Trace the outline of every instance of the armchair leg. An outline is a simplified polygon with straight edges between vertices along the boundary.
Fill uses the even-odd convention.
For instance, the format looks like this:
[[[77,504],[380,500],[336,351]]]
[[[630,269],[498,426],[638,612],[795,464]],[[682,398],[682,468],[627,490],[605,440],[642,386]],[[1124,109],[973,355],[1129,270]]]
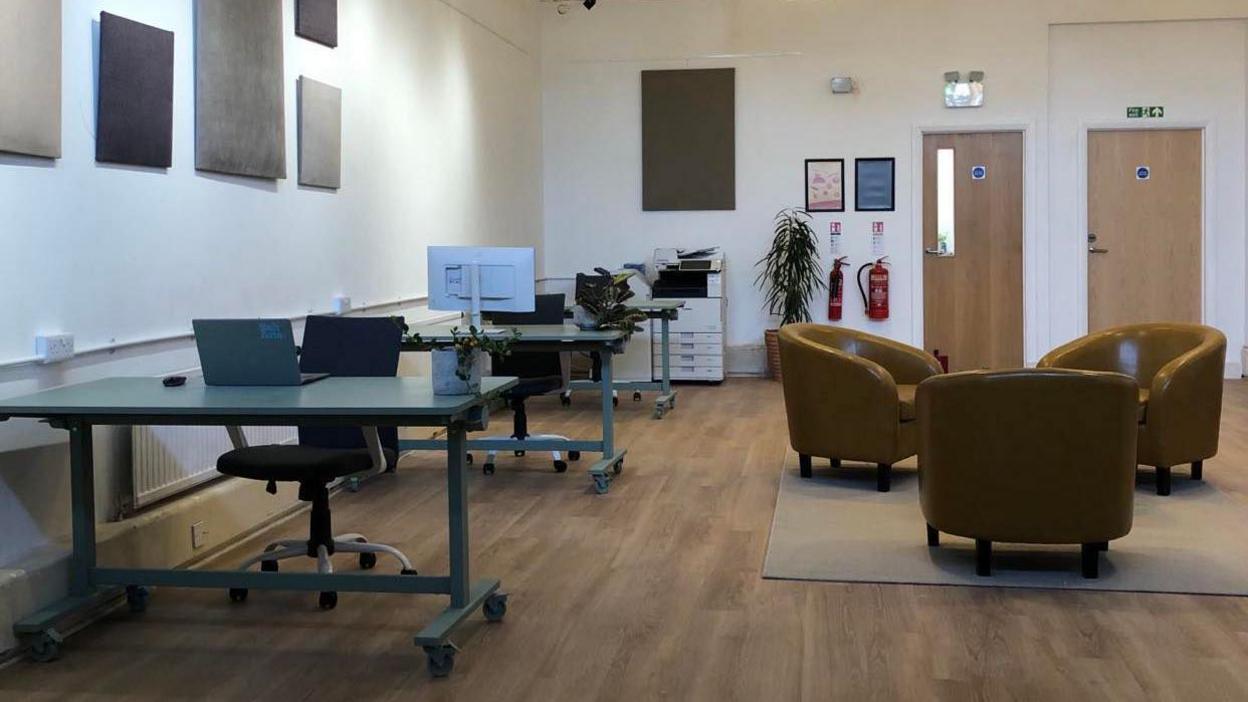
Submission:
[[[927,543],[929,547],[940,547],[940,532],[930,524],[926,524],[927,538]]]
[[[987,577],[991,576],[991,564],[992,544],[991,540],[976,539],[976,575],[983,577]]]
[[[1203,481],[1203,460],[1196,461],[1191,464],[1191,479],[1195,481]]]
[[[1156,466],[1156,494],[1160,496],[1167,496],[1171,494],[1171,468],[1168,466]]]
[[[804,454],[799,454],[800,477],[805,478],[812,478],[812,469],[811,456]]]
[[[877,465],[877,492],[889,492],[891,487],[891,472],[892,468],[891,464],[881,463]]]
[[[1103,542],[1098,543],[1087,543],[1082,545],[1082,576],[1087,579],[1097,579],[1099,576],[1099,557],[1102,550]]]
[[[1096,544],[1099,551],[1104,552],[1109,552],[1109,541],[1101,542]]]

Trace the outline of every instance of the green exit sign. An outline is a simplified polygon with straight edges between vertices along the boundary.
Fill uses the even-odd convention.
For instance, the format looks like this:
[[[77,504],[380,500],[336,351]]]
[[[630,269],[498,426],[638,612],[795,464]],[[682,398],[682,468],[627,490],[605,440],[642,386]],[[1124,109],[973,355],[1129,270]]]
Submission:
[[[1127,117],[1130,119],[1147,119],[1164,118],[1166,109],[1162,106],[1132,106],[1127,108]]]

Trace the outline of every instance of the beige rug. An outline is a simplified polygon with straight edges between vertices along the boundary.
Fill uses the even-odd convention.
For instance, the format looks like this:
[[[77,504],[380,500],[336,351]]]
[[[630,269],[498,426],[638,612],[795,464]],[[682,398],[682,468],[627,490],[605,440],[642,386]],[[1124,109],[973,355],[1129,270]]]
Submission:
[[[1185,467],[1176,467],[1171,497],[1153,495],[1152,472],[1141,468],[1136,497],[1134,528],[1128,536],[1112,543],[1100,564],[1099,580],[1081,578],[1079,547],[994,544],[993,576],[985,578],[974,575],[974,542],[942,533],[941,548],[927,548],[914,458],[895,468],[891,493],[875,492],[875,473],[871,466],[830,468],[826,460],[815,459],[814,477],[805,481],[799,477],[797,454],[787,452],[763,572],[765,578],[806,580],[1214,594],[1248,596],[1248,505],[1217,488],[1218,472],[1232,467],[1207,460],[1204,483],[1189,481]]]

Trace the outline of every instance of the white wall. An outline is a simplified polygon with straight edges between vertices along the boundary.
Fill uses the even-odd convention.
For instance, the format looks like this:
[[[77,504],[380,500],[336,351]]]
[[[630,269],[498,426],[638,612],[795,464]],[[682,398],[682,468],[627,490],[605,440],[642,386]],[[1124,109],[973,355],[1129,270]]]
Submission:
[[[803,159],[840,156],[847,160],[847,194],[853,195],[853,157],[897,157],[897,212],[816,214],[817,230],[825,236],[830,219],[844,222],[844,251],[856,266],[870,257],[870,222],[884,220],[892,270],[892,319],[882,324],[866,321],[851,281],[845,324],[921,344],[921,310],[917,134],[923,129],[1014,127],[1027,131],[1025,264],[1026,360],[1034,363],[1048,348],[1077,334],[1078,251],[1063,215],[1072,205],[1050,193],[1050,181],[1065,186],[1073,145],[1050,137],[1050,26],[1063,23],[1245,18],[1248,10],[1242,1],[1206,0],[1187,2],[971,0],[937,6],[917,0],[882,3],[865,0],[775,2],[771,0],[611,0],[586,13],[577,8],[562,17],[549,7],[543,13],[543,106],[546,264],[550,276],[646,257],[655,246],[723,245],[728,258],[729,345],[738,349],[761,343],[762,330],[770,324],[753,283],[753,265],[768,245],[771,218],[779,208],[803,204]],[[647,213],[640,210],[640,71],[647,68],[736,67],[738,209],[733,212]],[[1087,107],[1090,118],[1134,104],[1168,104],[1201,89],[1202,107],[1230,107],[1218,139],[1237,153],[1214,152],[1227,196],[1243,178],[1243,126],[1230,125],[1243,111],[1242,88],[1232,84],[1224,101],[1203,78],[1196,86],[1159,93],[1135,83],[1115,84]],[[1226,196],[1212,236],[1219,241],[1217,311],[1209,320],[1227,332],[1233,350],[1243,345],[1245,309],[1242,201],[1237,214]],[[1177,43],[1167,38],[1156,62],[1167,76],[1188,66],[1186,47],[1203,60],[1229,61],[1217,73],[1243,76],[1244,49],[1234,59],[1226,42],[1233,33],[1220,28],[1215,47],[1206,47],[1198,24]],[[941,75],[948,70],[987,72],[987,104],[983,109],[954,111],[943,108]],[[831,95],[827,79],[839,75],[854,76],[859,90],[852,96]],[[1050,162],[1062,164],[1063,173],[1050,173]],[[1181,104],[1174,115],[1189,115]]]
[[[340,47],[334,50],[293,36],[294,0],[284,0],[288,180],[273,182],[198,173],[194,168],[193,0],[64,0],[64,158],[54,162],[0,155],[0,299],[6,300],[0,332],[0,363],[31,356],[37,332],[73,332],[80,348],[185,332],[193,316],[290,316],[329,309],[334,295],[349,294],[357,306],[420,296],[426,292],[425,246],[433,243],[540,245],[541,235],[539,32],[536,8],[509,0],[358,0],[340,3]],[[95,23],[101,9],[175,32],[174,167],[165,171],[98,164],[94,162]],[[0,426],[0,566],[63,537],[68,529],[68,481],[63,434],[17,419]],[[302,74],[343,88],[343,187],[337,193],[297,186],[296,78]],[[177,341],[84,356],[54,367],[0,367],[0,398],[52,385],[116,374],[162,374],[196,365],[193,346]],[[120,430],[97,430],[97,502],[101,518],[108,517],[127,479],[128,442]]]

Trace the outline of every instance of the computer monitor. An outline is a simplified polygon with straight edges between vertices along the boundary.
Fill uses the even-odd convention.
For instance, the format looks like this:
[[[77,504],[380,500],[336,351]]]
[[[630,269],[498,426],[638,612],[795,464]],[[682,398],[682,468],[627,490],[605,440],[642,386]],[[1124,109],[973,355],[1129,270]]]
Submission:
[[[429,309],[437,311],[468,311],[473,325],[482,328],[481,311],[513,312],[535,312],[535,253],[533,248],[429,246],[428,251],[429,293]]]

